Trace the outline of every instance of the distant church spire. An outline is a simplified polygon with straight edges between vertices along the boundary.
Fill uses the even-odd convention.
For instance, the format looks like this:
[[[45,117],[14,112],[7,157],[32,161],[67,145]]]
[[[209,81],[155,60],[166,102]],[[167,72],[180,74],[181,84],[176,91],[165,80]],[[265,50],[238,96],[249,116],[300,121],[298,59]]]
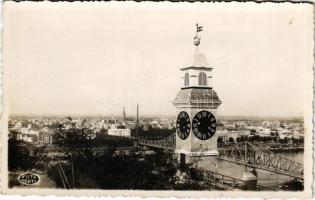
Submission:
[[[197,22],[196,25],[196,34],[194,38],[194,41],[193,42],[196,47],[196,50],[198,50],[198,47],[200,43],[201,38],[202,37],[198,36],[198,32],[204,31],[203,30],[203,26],[199,26]]]
[[[137,104],[137,108],[136,119],[136,137],[140,136],[139,135],[139,130],[138,132],[139,126],[139,104]]]
[[[125,107],[123,107],[123,109],[122,116],[124,122],[126,120],[126,116]]]

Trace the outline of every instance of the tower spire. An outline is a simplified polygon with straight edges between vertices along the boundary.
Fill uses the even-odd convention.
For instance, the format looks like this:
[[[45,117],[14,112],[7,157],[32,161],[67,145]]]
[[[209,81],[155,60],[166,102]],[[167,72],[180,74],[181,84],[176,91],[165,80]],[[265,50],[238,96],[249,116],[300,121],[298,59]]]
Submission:
[[[198,50],[198,47],[200,43],[201,37],[199,36],[198,35],[199,32],[203,31],[203,26],[199,26],[197,22],[196,24],[196,34],[194,38],[194,41],[193,42],[196,47],[196,50]]]

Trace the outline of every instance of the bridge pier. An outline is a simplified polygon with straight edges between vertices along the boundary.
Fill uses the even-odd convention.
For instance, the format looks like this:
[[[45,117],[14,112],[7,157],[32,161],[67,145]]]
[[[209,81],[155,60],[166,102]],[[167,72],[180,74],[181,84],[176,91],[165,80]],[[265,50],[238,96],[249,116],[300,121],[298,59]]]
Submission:
[[[186,161],[187,157],[185,154],[181,153],[180,152],[179,156],[178,160],[179,158],[179,162],[181,166],[186,164],[187,160]]]
[[[245,182],[244,189],[247,190],[255,190],[257,186],[258,179],[257,177],[257,173],[255,169],[254,169],[251,171],[245,170],[245,172],[243,172],[242,180]]]
[[[217,156],[207,155],[194,155],[183,153],[176,153],[175,155],[181,167],[187,164],[193,164],[194,169],[195,168],[199,168],[199,167],[203,168],[207,170],[212,170],[210,171],[216,172],[217,170],[217,161],[218,157]],[[205,162],[206,160],[206,166],[203,166]],[[201,167],[200,165],[201,163]]]
[[[174,154],[180,166],[180,169],[184,169],[182,168],[185,167],[187,163],[188,164],[194,163],[192,160],[187,154],[183,153],[176,153]]]

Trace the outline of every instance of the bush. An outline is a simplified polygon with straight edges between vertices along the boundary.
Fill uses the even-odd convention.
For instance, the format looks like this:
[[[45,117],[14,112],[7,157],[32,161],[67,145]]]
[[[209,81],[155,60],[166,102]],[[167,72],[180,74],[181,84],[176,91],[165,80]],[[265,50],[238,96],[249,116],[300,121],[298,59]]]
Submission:
[[[142,155],[132,152],[128,155],[116,155],[113,150],[105,152],[102,156],[91,156],[83,158],[77,157],[73,160],[74,169],[75,185],[72,179],[71,162],[67,161],[66,163],[62,164],[67,178],[72,188],[87,188],[110,189],[143,189],[147,190],[158,189],[173,189],[172,181],[177,170],[177,163],[173,159],[171,154],[162,153],[147,155]],[[56,165],[50,167],[48,175],[52,180],[56,182],[57,187],[64,187]]]

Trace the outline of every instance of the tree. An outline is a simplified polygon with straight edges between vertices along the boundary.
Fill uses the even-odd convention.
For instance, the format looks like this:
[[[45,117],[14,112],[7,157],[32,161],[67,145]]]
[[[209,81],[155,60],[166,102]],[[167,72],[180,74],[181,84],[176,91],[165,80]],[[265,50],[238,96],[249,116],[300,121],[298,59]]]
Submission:
[[[71,123],[58,127],[54,139],[54,143],[63,150],[66,156],[62,157],[63,161],[61,164],[64,172],[69,182],[70,188],[88,188],[111,189],[143,189],[147,190],[160,189],[176,189],[174,185],[175,181],[175,174],[179,167],[177,160],[173,156],[173,154],[160,151],[150,154],[145,153],[141,154],[135,149],[122,151],[116,151],[115,147],[121,145],[129,145],[133,141],[129,138],[124,138],[105,135],[92,140],[88,139],[88,136],[92,130],[85,128],[79,128]],[[61,176],[58,172],[57,166],[49,167],[48,174],[49,177],[56,182],[57,187],[64,187]],[[104,148],[102,152],[98,154],[94,153],[92,148],[100,141],[107,145],[114,145],[109,148]],[[193,170],[191,173],[194,179],[199,179],[201,175]],[[190,187],[197,187],[197,184]]]
[[[67,155],[75,156],[80,154],[84,154],[91,150],[90,142],[90,138],[93,133],[91,129],[83,127],[84,128],[77,127],[72,123],[68,123],[60,126],[56,129],[53,139],[53,143],[57,146],[63,149],[63,153]]]
[[[34,166],[35,162],[35,158],[30,155],[30,151],[26,148],[25,143],[16,140],[12,138],[11,137],[8,141],[8,165],[9,171],[21,170],[25,170],[32,169]]]
[[[53,142],[56,146],[60,148],[65,155],[63,159],[67,161],[65,164],[61,164],[57,158],[57,165],[52,169],[48,170],[48,174],[53,177],[54,177],[56,182],[57,182],[57,186],[62,186],[59,176],[55,177],[57,168],[64,168],[68,183],[68,187],[73,188],[77,187],[75,179],[79,177],[75,177],[74,166],[80,165],[82,160],[93,156],[91,143],[90,141],[92,137],[93,132],[90,128],[84,127],[77,127],[75,123],[72,120],[70,116],[68,122],[59,126],[55,131]]]

